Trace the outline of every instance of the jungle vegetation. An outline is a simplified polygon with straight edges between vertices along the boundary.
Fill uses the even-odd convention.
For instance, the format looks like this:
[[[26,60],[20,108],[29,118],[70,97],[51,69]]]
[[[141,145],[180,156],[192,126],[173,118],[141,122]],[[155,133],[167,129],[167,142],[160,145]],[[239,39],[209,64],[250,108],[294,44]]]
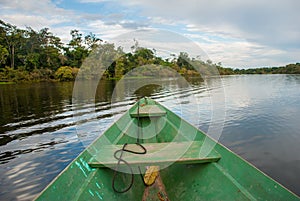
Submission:
[[[22,29],[0,20],[0,82],[21,82],[44,81],[73,81],[86,58],[95,50],[110,50],[114,55],[107,55],[114,62],[108,63],[109,67],[104,73],[104,79],[119,79],[124,75],[139,66],[148,65],[147,71],[141,71],[135,72],[137,76],[148,76],[152,75],[151,70],[153,66],[153,71],[159,70],[161,75],[165,76],[169,75],[168,67],[184,76],[199,76],[199,74],[195,69],[199,68],[201,75],[214,73],[214,69],[217,69],[221,75],[241,74],[300,74],[300,63],[290,64],[280,67],[271,67],[240,69],[235,69],[222,67],[221,63],[214,63],[210,60],[204,61],[194,58],[190,58],[187,52],[182,52],[177,56],[173,55],[169,58],[163,58],[157,55],[155,50],[144,48],[139,46],[137,41],[134,42],[130,52],[123,52],[122,47],[117,47],[98,38],[92,33],[84,35],[78,30],[70,30],[71,39],[67,44],[63,43],[61,39],[49,31],[48,27],[37,31],[29,27]],[[93,79],[92,75],[82,79]],[[86,62],[85,66],[90,63]]]

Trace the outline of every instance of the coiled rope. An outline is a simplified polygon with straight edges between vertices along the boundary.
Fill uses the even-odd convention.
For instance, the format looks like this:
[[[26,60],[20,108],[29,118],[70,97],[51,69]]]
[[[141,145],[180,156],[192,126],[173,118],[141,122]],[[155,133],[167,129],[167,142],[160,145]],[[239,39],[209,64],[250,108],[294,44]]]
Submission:
[[[129,143],[125,143],[122,148],[123,149],[117,150],[114,154],[114,158],[117,159],[118,162],[115,171],[114,169],[114,173],[112,183],[112,187],[115,192],[120,193],[124,193],[128,191],[132,186],[134,182],[134,176],[132,168],[128,162],[123,159],[122,158],[124,152],[127,152],[135,154],[146,154],[147,152],[146,148],[142,145],[140,143],[140,134],[142,134],[141,129],[142,123],[141,125],[140,116],[140,100],[138,100],[137,109],[137,122],[138,126],[137,131],[137,141],[135,144],[140,147],[141,147],[143,151],[141,152],[134,151],[132,150],[126,149],[126,147],[128,144]],[[116,189],[115,184],[115,179],[118,173],[118,170],[121,162],[122,162],[129,168],[131,176],[131,180],[129,186],[123,190],[120,190]],[[138,166],[139,171],[144,185],[146,185],[142,175],[140,167]],[[118,158],[118,153],[120,153],[120,155]]]

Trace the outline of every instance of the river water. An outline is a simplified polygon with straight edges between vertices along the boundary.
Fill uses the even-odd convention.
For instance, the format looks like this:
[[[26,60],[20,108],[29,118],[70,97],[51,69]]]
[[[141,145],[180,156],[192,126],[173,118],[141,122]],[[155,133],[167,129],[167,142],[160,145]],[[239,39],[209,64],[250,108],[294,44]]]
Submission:
[[[141,96],[151,97],[167,107],[203,131],[207,132],[211,124],[212,116],[211,95],[215,89],[207,89],[206,83],[198,80],[191,80],[189,86],[178,86],[171,80],[159,80],[134,92],[127,84],[122,87],[122,98],[111,100],[117,81],[103,81],[98,86],[94,98],[87,98],[80,103],[73,103],[72,94],[74,83],[41,83],[6,85],[0,85],[0,200],[31,200],[77,156],[80,152],[98,136],[135,102]],[[300,194],[300,89],[300,75],[238,75],[240,76],[222,76],[222,87],[225,97],[225,113],[224,126],[219,141],[223,144],[295,193]],[[132,80],[131,84],[136,85],[137,80]]]

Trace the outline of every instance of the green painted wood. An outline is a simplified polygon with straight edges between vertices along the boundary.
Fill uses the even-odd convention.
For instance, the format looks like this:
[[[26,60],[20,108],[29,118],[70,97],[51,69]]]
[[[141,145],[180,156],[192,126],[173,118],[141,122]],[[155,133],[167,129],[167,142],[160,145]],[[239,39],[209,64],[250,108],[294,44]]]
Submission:
[[[181,142],[159,143],[153,143],[141,144],[147,149],[147,153],[142,155],[125,152],[123,154],[122,159],[126,161],[132,165],[159,165],[168,163],[185,164],[192,164],[201,163],[214,162],[218,161],[221,157],[217,152],[213,150],[208,156],[202,157],[199,156],[199,151],[203,143],[202,141],[195,141],[193,142]],[[117,165],[117,161],[114,157],[114,153],[118,150],[122,149],[122,145],[109,145],[107,146],[103,146],[95,156],[87,163],[92,167],[96,168],[103,167],[113,167]],[[138,146],[134,144],[131,144],[126,147],[127,150],[137,151],[142,152]]]
[[[167,112],[163,110],[157,105],[140,105],[139,109],[139,113],[137,108],[130,113],[131,117],[157,117],[164,116],[166,113]]]
[[[208,163],[180,164],[175,163],[160,170],[160,175],[166,191],[170,200],[220,200],[224,201],[241,200],[283,200],[287,201],[300,200],[300,198],[266,175],[249,163],[220,144],[216,143],[202,132],[169,110],[153,100],[149,99],[141,99],[139,104],[152,107],[156,106],[165,112],[164,116],[160,116],[153,121],[149,118],[140,118],[145,146],[151,146],[151,143],[158,142],[154,146],[153,150],[159,150],[165,143],[170,144],[178,142],[178,146],[189,141],[197,141],[192,143],[190,148],[184,153],[186,158],[191,157],[196,158],[199,147],[203,141],[213,146],[212,156],[217,153],[222,157],[217,161]],[[129,200],[142,200],[145,189],[145,187],[141,180],[135,177],[132,188],[126,193],[120,194],[113,191],[111,186],[112,184],[113,170],[109,168],[93,168],[88,163],[99,157],[101,158],[104,147],[115,145],[119,148],[125,143],[135,143],[137,134],[137,119],[134,114],[137,108],[137,103],[131,108],[113,124],[97,139],[85,150],[37,196],[36,200],[58,200],[62,201],[77,200],[105,200],[109,201],[114,200],[118,201]],[[117,183],[122,187],[128,186],[128,175],[121,173],[120,178]],[[173,149],[164,154],[165,160],[172,159],[172,154],[178,153],[182,148],[177,149]],[[155,162],[161,160],[160,155],[155,155]]]

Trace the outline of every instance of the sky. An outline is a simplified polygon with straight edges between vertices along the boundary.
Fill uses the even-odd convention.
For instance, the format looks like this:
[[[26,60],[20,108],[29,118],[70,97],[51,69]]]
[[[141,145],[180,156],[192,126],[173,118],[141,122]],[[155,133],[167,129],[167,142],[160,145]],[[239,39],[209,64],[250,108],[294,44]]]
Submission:
[[[91,32],[100,38],[108,42],[116,42],[116,38],[124,38],[133,41],[133,37],[140,42],[143,47],[158,49],[158,54],[164,52],[164,56],[172,54],[177,54],[181,51],[187,52],[193,57],[200,56],[201,60],[209,59],[216,63],[221,62],[224,67],[241,68],[247,68],[275,66],[283,66],[290,63],[300,62],[300,0],[294,0],[183,0],[169,1],[161,0],[58,0],[0,0],[0,19],[21,28],[28,26],[36,30],[48,27],[50,31],[67,43],[70,39],[70,31],[76,29],[85,35]]]

